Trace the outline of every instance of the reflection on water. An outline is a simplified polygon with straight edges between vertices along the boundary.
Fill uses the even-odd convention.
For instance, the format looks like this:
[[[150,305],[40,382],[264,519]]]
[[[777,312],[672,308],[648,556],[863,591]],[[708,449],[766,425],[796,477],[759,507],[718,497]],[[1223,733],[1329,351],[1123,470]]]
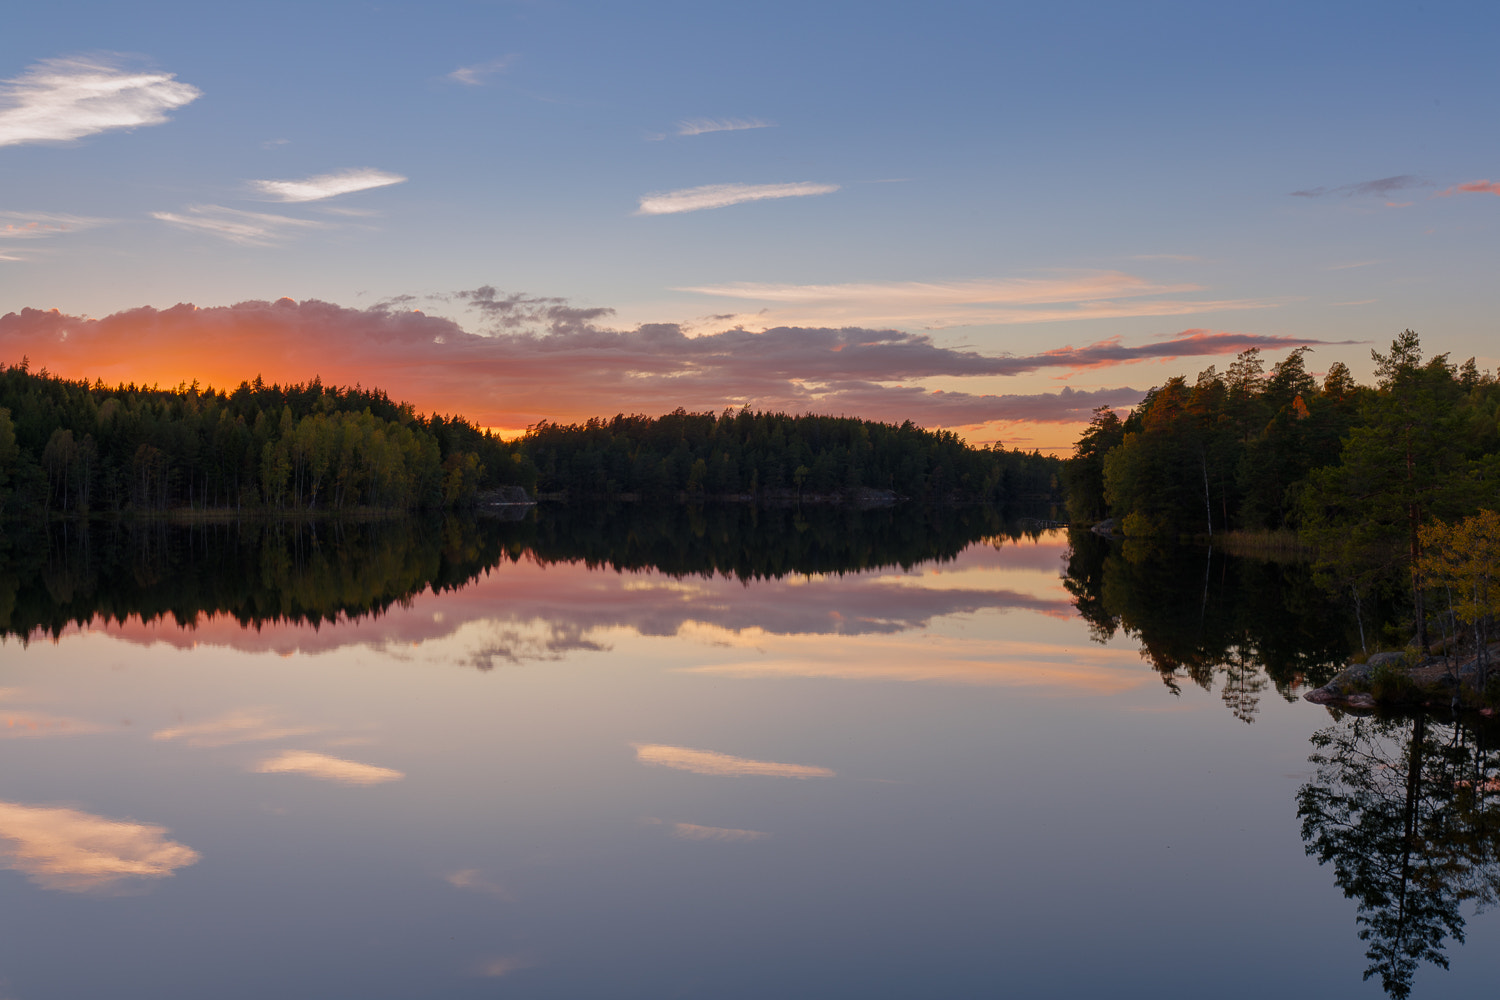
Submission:
[[[43,807],[0,801],[0,865],[22,872],[33,882],[45,888],[73,892],[89,892],[115,889],[133,880],[165,878],[177,869],[200,861],[199,853],[183,844],[168,839],[164,826],[115,820],[69,808]]]
[[[1347,897],[1358,900],[1358,938],[1367,944],[1365,979],[1378,976],[1390,997],[1410,996],[1415,973],[1423,961],[1447,968],[1446,941],[1464,942],[1463,904],[1492,907],[1500,893],[1500,760],[1494,724],[1479,726],[1418,716],[1414,718],[1346,718],[1312,736],[1316,777],[1301,788],[1296,799],[1307,853],[1332,866],[1336,882]]]
[[[1268,565],[1195,550],[1124,548],[1087,534],[1027,530],[986,509],[772,510],[713,508],[545,509],[516,521],[67,526],[7,539],[0,564],[0,721],[0,890],[13,896],[0,935],[0,994],[22,998],[141,996],[579,997],[1268,996],[1294,977],[1307,995],[1347,996],[1367,966],[1394,996],[1478,992],[1500,975],[1500,953],[1474,945],[1500,925],[1475,911],[1495,898],[1499,776],[1494,736],[1445,721],[1344,719],[1294,697],[1343,661],[1351,626],[1297,565]]]
[[[544,517],[346,522],[245,522],[180,525],[161,522],[65,523],[38,530],[11,529],[0,542],[0,636],[34,637],[93,622],[194,625],[223,616],[239,627],[278,624],[319,625],[361,619],[407,605],[416,595],[459,590],[500,565],[525,559],[539,565],[571,564],[622,571],[654,570],[673,578],[781,579],[791,575],[840,574],[951,559],[980,537],[1022,537],[1023,528],[1004,522],[994,508],[767,508],[737,503],[706,508],[666,505],[593,508],[548,507]],[[907,628],[923,610],[915,607],[908,616],[890,621],[886,629]]]
[[[1273,562],[1233,557],[1210,549],[1111,542],[1088,532],[1074,531],[1065,584],[1095,640],[1103,643],[1120,631],[1140,643],[1141,654],[1159,672],[1166,686],[1176,694],[1184,678],[1208,691],[1217,685],[1224,704],[1241,720],[1252,721],[1268,686],[1288,701],[1297,698],[1305,687],[1322,685],[1348,662],[1353,624],[1346,609],[1315,584],[1307,564]]]
[[[715,752],[673,746],[636,744],[637,759],[644,764],[660,766],[706,775],[747,775],[797,778],[834,777],[834,771],[824,767],[761,761]]]

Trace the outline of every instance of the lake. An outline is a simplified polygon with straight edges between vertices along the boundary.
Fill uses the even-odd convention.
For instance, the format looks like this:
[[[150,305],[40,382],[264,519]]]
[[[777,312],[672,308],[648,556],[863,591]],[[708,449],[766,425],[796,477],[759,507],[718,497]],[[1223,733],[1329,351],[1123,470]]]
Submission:
[[[1052,997],[1479,996],[1500,977],[1500,921],[1483,907],[1500,883],[1500,736],[1483,720],[1354,718],[1301,701],[1300,693],[1330,677],[1357,642],[1351,613],[1317,588],[1306,568],[1187,550],[1137,550],[979,508],[870,510],[543,507],[508,520],[330,524],[68,525],[8,534],[0,558],[0,728],[7,765],[0,773],[0,995],[10,1000],[85,997]]]

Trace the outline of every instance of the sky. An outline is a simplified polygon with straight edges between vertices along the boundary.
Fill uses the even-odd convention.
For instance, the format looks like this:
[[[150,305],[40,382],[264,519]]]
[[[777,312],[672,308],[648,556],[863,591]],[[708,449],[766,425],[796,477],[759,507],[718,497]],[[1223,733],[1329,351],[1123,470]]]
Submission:
[[[1259,347],[1270,362],[1307,343],[1314,372],[1340,360],[1368,381],[1371,350],[1414,328],[1428,351],[1500,366],[1494,248],[1500,211],[1500,139],[1492,121],[1500,8],[1487,4],[578,3],[531,0],[437,3],[58,3],[11,9],[0,42],[0,361],[109,382],[235,384],[244,379],[357,383],[510,433],[539,421],[749,405],[953,427],[973,442],[1065,451],[1095,406],[1130,407],[1147,388]]]

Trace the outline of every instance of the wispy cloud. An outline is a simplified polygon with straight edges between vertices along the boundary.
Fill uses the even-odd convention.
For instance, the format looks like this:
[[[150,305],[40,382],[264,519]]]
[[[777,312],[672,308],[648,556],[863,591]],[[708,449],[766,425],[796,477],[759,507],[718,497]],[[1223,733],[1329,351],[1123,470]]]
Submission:
[[[1414,188],[1431,186],[1431,182],[1413,175],[1398,175],[1378,179],[1330,187],[1319,187],[1291,192],[1291,196],[1312,198],[1333,195],[1340,195],[1345,197],[1370,196],[1385,198],[1399,191]]]
[[[1487,179],[1454,185],[1436,193],[1436,197],[1448,197],[1461,193],[1484,193],[1500,195],[1500,182],[1492,182]]]
[[[515,955],[503,957],[483,959],[478,965],[475,971],[478,976],[494,978],[503,977],[524,969],[532,967],[535,963],[530,957],[522,955]]]
[[[644,764],[666,767],[703,775],[726,776],[764,776],[803,779],[835,776],[835,772],[825,767],[755,760],[721,753],[676,746],[651,744],[632,744],[637,754],[637,760]]]
[[[775,123],[756,118],[741,119],[737,118],[714,119],[706,118],[682,120],[677,123],[678,128],[677,135],[690,136],[716,132],[746,130],[775,127]]]
[[[251,769],[257,773],[283,773],[300,774],[317,779],[344,784],[369,786],[399,780],[406,776],[398,770],[349,760],[311,751],[298,751],[288,750],[260,762]]]
[[[185,845],[168,839],[165,826],[115,820],[69,808],[34,806],[0,801],[0,865],[23,873],[33,882],[47,889],[75,892],[109,890],[128,880],[160,878],[172,875],[176,869],[196,863],[201,855]]]
[[[1255,300],[1169,298],[1203,290],[1201,285],[1189,283],[1161,284],[1119,271],[1084,271],[1054,277],[920,282],[907,281],[814,285],[739,282],[716,285],[679,287],[678,291],[771,304],[761,318],[769,324],[806,325],[909,324],[931,329],[965,325],[1034,323],[1071,320],[1173,315],[1272,307],[1273,303]]]
[[[402,183],[408,179],[404,176],[372,168],[352,168],[298,180],[254,180],[250,182],[252,188],[270,200],[285,202],[304,202],[315,201],[355,192]]]
[[[479,869],[462,869],[443,876],[444,881],[457,888],[474,891],[512,901],[515,897],[502,885],[484,877]]]
[[[726,842],[741,842],[762,839],[768,837],[770,833],[744,829],[724,828],[679,822],[672,824],[671,835],[679,839]]]
[[[160,124],[168,120],[166,112],[189,103],[202,95],[196,87],[176,81],[174,74],[127,69],[106,59],[49,59],[32,66],[21,76],[0,82],[0,146],[24,144],[66,142],[108,130]]]
[[[216,747],[251,742],[266,741],[309,734],[317,730],[306,726],[291,726],[279,723],[269,713],[258,710],[239,710],[202,722],[165,728],[152,733],[152,739],[158,741],[179,740],[194,747]]]
[[[163,212],[151,212],[152,217],[181,229],[210,234],[237,244],[249,246],[270,246],[290,238],[298,232],[326,227],[325,223],[272,214],[248,212],[215,205],[187,206],[186,214]]]
[[[0,242],[41,239],[79,231],[107,224],[111,221],[107,219],[50,213],[0,211]]]
[[[508,55],[485,62],[457,68],[447,75],[447,79],[469,86],[478,86],[483,85],[487,78],[508,68],[514,57]]]
[[[755,185],[737,184],[718,184],[645,195],[640,198],[636,215],[654,215],[673,214],[726,207],[752,201],[821,195],[839,191],[839,185],[807,182]]]

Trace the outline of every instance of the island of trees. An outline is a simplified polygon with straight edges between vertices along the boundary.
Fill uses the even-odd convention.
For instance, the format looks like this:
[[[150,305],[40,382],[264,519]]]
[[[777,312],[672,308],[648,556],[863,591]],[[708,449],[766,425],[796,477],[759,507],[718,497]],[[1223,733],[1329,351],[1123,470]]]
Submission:
[[[229,391],[184,384],[173,389],[63,379],[23,362],[0,368],[0,516],[148,515],[192,510],[281,515],[466,508],[493,498],[679,499],[895,499],[995,502],[1050,499],[1058,487],[1059,461],[1035,452],[969,446],[953,433],[851,418],[728,410],[720,414],[677,411],[659,417],[619,416],[570,425],[542,422],[517,439],[505,440],[459,416],[423,415],[374,388],[325,386],[319,380],[283,386],[256,379]]]
[[[1334,362],[1320,382],[1307,371],[1308,348],[1299,348],[1267,369],[1257,350],[1242,352],[1223,374],[1210,367],[1191,381],[1181,375],[1152,390],[1123,421],[1110,409],[1098,409],[1063,471],[1069,513],[1076,523],[1111,519],[1114,529],[1132,539],[1176,539],[1184,535],[1299,548],[1313,557],[1322,584],[1353,608],[1361,646],[1410,644],[1417,655],[1466,647],[1482,671],[1500,610],[1500,587],[1491,584],[1500,564],[1500,445],[1500,383],[1472,360],[1454,365],[1445,353],[1425,359],[1418,335],[1407,329],[1384,352],[1372,351],[1377,381],[1374,386],[1357,385],[1346,366]],[[1368,635],[1375,603],[1394,613],[1384,634]]]

